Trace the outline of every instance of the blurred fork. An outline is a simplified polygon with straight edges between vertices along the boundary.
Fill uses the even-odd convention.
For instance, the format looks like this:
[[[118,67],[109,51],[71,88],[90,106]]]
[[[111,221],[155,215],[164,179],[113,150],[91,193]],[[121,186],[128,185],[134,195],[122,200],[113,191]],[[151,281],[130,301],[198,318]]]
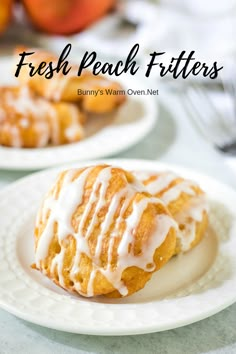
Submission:
[[[208,141],[212,143],[218,150],[232,155],[236,155],[236,82],[231,79],[226,80],[222,78],[222,83],[226,97],[231,100],[232,98],[231,107],[226,114],[218,109],[220,108],[216,106],[216,101],[211,98],[210,95],[209,90],[203,88],[199,85],[190,85],[184,94],[184,101],[187,108],[193,121],[198,128]],[[236,78],[232,73],[231,71],[231,75]]]

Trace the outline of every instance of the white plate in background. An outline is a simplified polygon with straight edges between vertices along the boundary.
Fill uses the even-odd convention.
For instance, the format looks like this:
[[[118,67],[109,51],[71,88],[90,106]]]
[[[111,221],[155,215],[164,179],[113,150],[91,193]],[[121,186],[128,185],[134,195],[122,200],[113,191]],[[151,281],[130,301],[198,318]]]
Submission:
[[[78,161],[104,157],[116,154],[126,149],[135,144],[147,135],[154,125],[158,114],[158,101],[153,98],[156,96],[142,95],[127,95],[127,102],[111,114],[103,115],[89,119],[86,129],[87,135],[84,140],[76,143],[58,146],[32,149],[23,149],[4,147],[0,147],[0,168],[19,170],[38,169]],[[1,75],[0,80],[0,85],[6,85],[15,84],[14,69],[13,60],[11,56],[4,58],[0,58]],[[136,90],[146,89],[144,83],[128,75],[119,76],[119,81],[124,88]]]
[[[188,178],[195,179],[207,193],[210,203],[210,230],[200,244],[193,250],[172,260],[152,277],[144,289],[129,297],[123,299],[87,298],[72,295],[58,287],[40,273],[34,270],[30,266],[34,260],[33,241],[33,228],[35,216],[42,197],[61,168],[44,171],[25,178],[11,185],[0,192],[0,258],[1,262],[0,273],[0,306],[4,309],[25,320],[47,327],[75,333],[98,335],[125,335],[138,334],[161,331],[183,326],[201,320],[222,310],[236,301],[236,259],[235,255],[236,245],[236,213],[235,209],[236,199],[236,192],[227,186],[211,178],[193,171],[175,166],[160,164],[155,161],[131,160],[105,160],[101,161],[132,170],[145,170],[149,171],[172,170]],[[99,163],[99,162],[79,162],[76,166]]]

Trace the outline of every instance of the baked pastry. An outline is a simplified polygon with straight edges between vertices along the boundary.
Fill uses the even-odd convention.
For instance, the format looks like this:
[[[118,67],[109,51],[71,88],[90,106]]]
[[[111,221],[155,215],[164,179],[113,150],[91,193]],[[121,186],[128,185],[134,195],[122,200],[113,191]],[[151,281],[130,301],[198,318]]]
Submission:
[[[153,273],[159,269],[172,257],[176,243],[176,231],[177,225],[161,201],[147,193],[141,183],[136,180],[132,174],[122,169],[106,165],[99,165],[78,169],[68,170],[60,173],[55,183],[46,196],[38,213],[35,228],[35,267],[63,288],[87,297],[102,295],[113,297],[121,297],[129,295],[143,288]]]
[[[56,145],[69,143],[81,140],[84,134],[82,125],[84,117],[76,105],[64,103],[52,103],[38,97],[26,87],[0,87],[0,144],[12,147],[24,147],[29,148],[44,147],[49,144]]]
[[[60,102],[47,102],[52,107],[53,113],[50,117],[51,129],[51,143],[54,145],[59,145],[77,142],[84,138],[85,133],[84,130],[84,125],[86,118],[84,114],[80,111],[79,107],[74,104],[70,103]]]
[[[206,230],[208,222],[208,207],[205,194],[197,184],[192,181],[183,178],[171,172],[162,172],[158,173],[146,172],[135,172],[134,175],[142,182],[149,193],[162,200],[178,224],[177,240],[175,254],[188,251],[198,244],[202,239]]]
[[[78,68],[74,65],[66,76],[60,71],[54,74],[52,78],[48,79],[37,74],[30,78],[28,66],[23,66],[21,70],[18,78],[22,84],[26,84],[35,92],[39,95],[49,100],[57,102],[59,101],[79,103],[83,110],[93,113],[106,113],[110,112],[124,102],[125,98],[122,88],[119,83],[112,81],[103,75],[93,75],[90,71],[86,70],[82,72],[81,76],[77,76]],[[41,62],[52,63],[56,65],[58,58],[51,53],[38,49],[38,50],[21,47],[16,48],[16,55],[24,51],[35,53],[30,56],[30,60],[35,67],[38,67]],[[113,94],[118,91],[119,91],[119,94]],[[97,91],[98,95],[95,95],[95,91]]]

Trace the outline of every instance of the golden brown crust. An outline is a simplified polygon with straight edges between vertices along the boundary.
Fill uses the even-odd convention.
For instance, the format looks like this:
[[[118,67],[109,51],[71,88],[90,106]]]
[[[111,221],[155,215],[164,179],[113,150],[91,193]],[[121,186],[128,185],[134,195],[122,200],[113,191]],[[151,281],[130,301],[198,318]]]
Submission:
[[[45,208],[49,199],[58,200],[62,192],[65,181],[71,171],[65,171],[60,174],[55,184],[49,192],[39,213],[35,229],[35,246],[37,259],[37,250],[40,246],[41,238],[45,236],[45,227],[53,220],[53,232],[46,235],[51,239],[46,257],[37,263],[37,268],[59,285],[67,290],[77,292],[85,296],[91,296],[88,288],[93,270],[96,269],[92,289],[92,296],[109,294],[110,297],[127,296],[143,288],[153,272],[161,268],[173,255],[176,243],[176,237],[175,224],[169,213],[160,201],[155,200],[147,193],[134,189],[131,183],[136,183],[132,174],[119,168],[102,165],[92,167],[87,176],[83,191],[82,201],[75,209],[71,216],[71,222],[72,232],[61,239],[58,230],[60,226],[52,217],[53,210]],[[107,271],[109,268],[109,274],[115,273],[120,266],[120,262],[127,262],[129,256],[136,260],[143,257],[147,253],[156,231],[162,228],[163,219],[157,222],[157,216],[166,216],[170,225],[164,240],[160,245],[155,244],[151,257],[150,270],[148,270],[128,262],[121,272],[121,282],[128,292],[125,294],[116,289],[115,283],[109,278]],[[135,228],[132,232],[132,241],[128,246],[128,250],[124,260],[118,250],[124,237],[127,227],[127,221],[133,212],[135,206],[147,201],[146,206]],[[120,199],[114,210],[114,215],[105,234],[103,235],[99,256],[97,256],[97,248],[104,224],[112,203],[114,208],[114,199],[127,187],[132,196],[128,200],[126,195]],[[105,173],[107,169],[111,173],[103,201],[99,196],[104,185],[100,184],[97,190],[93,190],[99,178],[100,173]],[[74,264],[79,245],[77,239],[79,233],[87,239],[89,251],[85,252],[81,248],[78,263]],[[71,181],[79,183],[79,179],[89,168],[85,168],[74,171]],[[63,257],[59,266],[52,267],[55,257],[63,252]],[[126,201],[128,206],[123,210],[122,222],[115,224]],[[72,277],[72,271],[75,266],[77,270]],[[92,221],[95,215],[96,222]],[[93,203],[89,204],[92,197]],[[58,268],[62,269],[61,274]],[[87,214],[85,219],[85,209]]]
[[[84,116],[80,111],[78,107],[72,104],[62,103],[54,103],[48,102],[43,99],[38,97],[26,87],[9,87],[0,87],[0,144],[5,146],[14,147],[34,148],[39,147],[44,147],[49,144],[56,145],[79,141],[83,136],[83,129],[82,125],[84,120]]]
[[[129,295],[133,294],[139,290],[143,289],[146,284],[151,278],[153,272],[146,272],[141,269],[136,267],[132,267],[124,271],[122,279],[125,283],[127,287],[128,284],[129,291]],[[173,256],[173,250],[175,250],[176,242],[176,233],[174,229],[171,229],[165,240],[158,249],[157,248],[154,254],[154,261],[156,266],[155,271],[157,271],[163,267]],[[112,292],[107,294],[106,293],[106,297],[115,298],[120,298],[121,294],[116,290]]]
[[[208,226],[208,215],[206,211],[204,211],[203,214],[202,220],[199,222],[196,221],[195,226],[195,236],[193,241],[192,241],[188,250],[190,250],[197,246],[202,240],[206,233]],[[181,239],[177,238],[176,243],[176,248],[174,254],[175,255],[179,254],[179,253],[183,252],[180,240]]]
[[[199,186],[195,183],[187,180],[177,175],[175,175],[170,172],[153,173],[151,172],[139,178],[150,193],[150,185],[152,185],[154,191],[153,195],[159,198],[165,202],[166,193],[169,193],[175,189],[180,187],[180,191],[179,195],[166,203],[168,209],[179,225],[179,232],[177,233],[177,237],[175,254],[187,251],[194,247],[201,241],[205,234],[208,224],[208,214],[206,210],[207,208],[205,198],[205,194]],[[201,220],[194,220],[191,214],[191,209],[199,200],[199,207],[203,206],[202,211],[202,216]],[[183,243],[186,239],[186,229],[191,226],[194,230],[195,235],[190,244],[184,247]],[[159,180],[165,178],[166,175],[166,184],[162,184],[162,188],[158,188],[158,184]],[[138,171],[135,175],[138,179],[141,175]],[[187,182],[187,187],[181,189],[181,185],[186,184]],[[157,191],[155,193],[155,183]]]

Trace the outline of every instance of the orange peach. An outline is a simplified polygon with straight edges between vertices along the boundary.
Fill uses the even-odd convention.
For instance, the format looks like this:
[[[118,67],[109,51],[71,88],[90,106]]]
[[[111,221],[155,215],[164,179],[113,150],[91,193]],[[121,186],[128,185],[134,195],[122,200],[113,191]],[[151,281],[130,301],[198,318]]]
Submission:
[[[115,0],[65,0],[52,1],[44,0],[22,0],[28,14],[33,24],[38,28],[46,32],[54,34],[69,34],[77,32],[88,26],[102,16],[113,7]]]
[[[12,10],[13,0],[1,0],[0,3],[0,34],[5,30],[11,18],[12,14]]]

